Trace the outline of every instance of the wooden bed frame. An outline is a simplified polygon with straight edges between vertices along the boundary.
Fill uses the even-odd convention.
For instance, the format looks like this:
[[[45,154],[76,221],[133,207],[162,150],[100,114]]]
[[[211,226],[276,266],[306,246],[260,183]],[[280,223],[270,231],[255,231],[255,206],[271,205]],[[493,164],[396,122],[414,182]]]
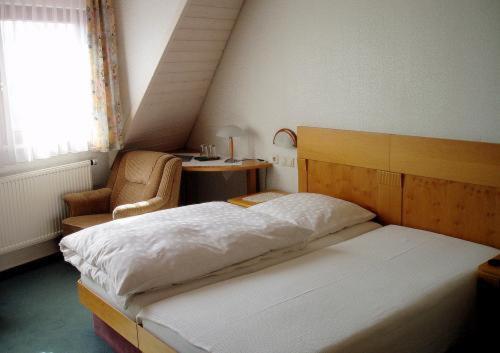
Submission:
[[[500,248],[500,144],[485,143],[418,137],[304,127],[298,127],[298,137],[299,191],[322,193],[354,202],[375,212],[384,224],[397,224],[430,231]]]
[[[378,221],[384,224],[396,224],[435,232],[495,247],[500,249],[500,144],[463,141],[307,127],[298,127],[298,157],[299,191],[325,194],[356,203],[378,214]],[[132,344],[144,353],[174,353],[173,349],[107,303],[79,282],[78,289],[81,303]]]

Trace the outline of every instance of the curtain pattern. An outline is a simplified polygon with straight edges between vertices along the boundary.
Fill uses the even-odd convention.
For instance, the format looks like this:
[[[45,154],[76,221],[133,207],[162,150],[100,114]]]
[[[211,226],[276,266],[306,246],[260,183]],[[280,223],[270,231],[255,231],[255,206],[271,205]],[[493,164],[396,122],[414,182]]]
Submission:
[[[91,144],[93,149],[105,152],[111,149],[121,149],[123,142],[123,120],[121,112],[121,106],[118,77],[118,57],[116,41],[116,27],[112,0],[86,0],[87,4],[88,41],[90,52],[90,59],[92,70],[92,83],[94,106],[94,132]]]

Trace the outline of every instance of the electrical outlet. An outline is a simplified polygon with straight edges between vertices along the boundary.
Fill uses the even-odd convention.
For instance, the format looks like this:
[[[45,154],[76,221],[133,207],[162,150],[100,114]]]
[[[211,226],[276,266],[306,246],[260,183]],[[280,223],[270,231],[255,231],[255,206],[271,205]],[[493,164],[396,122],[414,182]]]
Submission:
[[[294,157],[289,157],[281,155],[273,155],[272,158],[272,162],[273,164],[278,166],[291,168],[295,168],[296,160]]]

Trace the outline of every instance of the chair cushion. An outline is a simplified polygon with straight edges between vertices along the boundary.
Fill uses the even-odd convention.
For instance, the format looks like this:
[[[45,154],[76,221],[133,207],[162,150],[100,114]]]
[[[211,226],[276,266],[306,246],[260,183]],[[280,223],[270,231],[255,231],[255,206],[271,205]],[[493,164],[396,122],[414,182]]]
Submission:
[[[167,154],[159,152],[143,151],[134,151],[126,153],[120,161],[111,196],[111,212],[118,206],[147,200],[156,196],[161,180],[165,163],[171,156]]]
[[[67,218],[62,221],[63,230],[63,234],[67,235],[80,230],[86,228],[99,224],[107,222],[112,220],[112,213],[105,213],[103,214],[96,214],[80,216],[72,217]]]
[[[154,169],[158,161],[161,157],[165,156],[165,154],[160,152],[144,151],[134,151],[127,153],[124,159],[125,167],[124,174],[125,172],[125,178],[128,182],[142,184],[144,185],[147,184]]]

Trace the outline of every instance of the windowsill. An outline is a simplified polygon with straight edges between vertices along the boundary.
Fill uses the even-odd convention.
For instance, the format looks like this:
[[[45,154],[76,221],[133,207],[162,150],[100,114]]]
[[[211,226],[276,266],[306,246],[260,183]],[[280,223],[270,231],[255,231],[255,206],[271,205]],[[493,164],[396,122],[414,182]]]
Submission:
[[[89,152],[72,153],[53,157],[45,159],[42,159],[0,167],[0,177],[48,168],[81,161],[88,159],[97,159],[97,166],[93,170],[94,185],[103,185],[107,178],[109,171],[108,153],[94,152],[87,151]]]

